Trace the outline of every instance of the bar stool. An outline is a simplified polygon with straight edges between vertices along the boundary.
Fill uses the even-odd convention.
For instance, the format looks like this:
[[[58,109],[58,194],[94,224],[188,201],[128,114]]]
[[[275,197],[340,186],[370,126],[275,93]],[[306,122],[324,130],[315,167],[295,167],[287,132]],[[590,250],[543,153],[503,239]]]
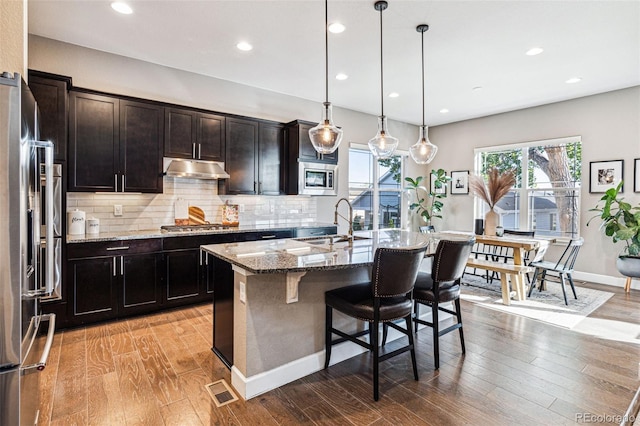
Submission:
[[[411,294],[426,247],[426,244],[418,247],[404,249],[379,247],[375,253],[371,282],[339,288],[325,293],[326,312],[325,335],[326,358],[324,368],[328,368],[330,360],[332,346],[345,341],[351,341],[371,351],[373,355],[373,392],[374,400],[378,401],[379,363],[385,360],[410,350],[415,381],[418,380],[417,368],[412,331],[412,303]],[[379,346],[378,332],[380,323],[388,325],[408,336],[408,345],[381,355]],[[333,327],[332,318],[334,309],[346,315],[368,323],[369,327],[368,331],[346,333]],[[391,321],[405,319],[406,328],[402,328]],[[369,343],[359,338],[367,333],[370,337]],[[332,341],[333,333],[341,337]]]

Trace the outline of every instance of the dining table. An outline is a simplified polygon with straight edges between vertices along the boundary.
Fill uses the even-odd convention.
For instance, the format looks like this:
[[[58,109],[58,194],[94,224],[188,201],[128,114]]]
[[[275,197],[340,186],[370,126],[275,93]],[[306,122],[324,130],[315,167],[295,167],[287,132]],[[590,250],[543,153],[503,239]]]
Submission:
[[[525,265],[525,253],[530,252],[536,253],[530,258],[534,258],[539,254],[540,261],[550,244],[556,243],[556,238],[551,236],[538,236],[534,237],[510,235],[497,236],[493,235],[475,235],[475,239],[476,243],[499,247],[504,247],[513,249],[513,265]],[[452,236],[463,234],[468,235],[471,233],[454,231],[443,231],[438,233],[438,238],[447,238],[447,235]],[[522,280],[521,275],[515,279]],[[521,297],[526,297],[526,291]],[[520,285],[519,281],[516,285]]]

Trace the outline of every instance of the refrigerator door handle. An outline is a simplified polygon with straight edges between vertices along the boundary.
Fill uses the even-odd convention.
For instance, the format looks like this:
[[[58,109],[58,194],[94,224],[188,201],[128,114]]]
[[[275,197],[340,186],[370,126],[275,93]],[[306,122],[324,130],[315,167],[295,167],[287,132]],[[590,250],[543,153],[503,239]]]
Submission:
[[[40,282],[36,285],[36,289],[28,291],[24,294],[25,298],[31,299],[46,296],[50,296],[54,290],[55,280],[54,276],[55,264],[54,252],[55,248],[54,239],[54,228],[53,224],[54,220],[54,190],[53,185],[49,184],[44,186],[45,196],[45,216],[46,214],[45,241],[46,246],[45,255],[45,271],[44,275],[46,278],[44,283]],[[45,162],[45,182],[53,182],[53,143],[46,141],[31,141],[31,147],[35,149],[44,149]],[[32,223],[34,231],[39,230],[42,224],[40,223]],[[40,245],[39,238],[32,243]],[[38,222],[40,222],[39,215],[35,215],[38,217]],[[37,184],[41,184],[40,179]]]
[[[32,373],[44,370],[46,366],[54,338],[55,330],[55,326],[56,314],[45,314],[40,316],[40,324],[45,321],[49,321],[49,326],[46,341],[41,355],[39,361],[33,364],[24,366],[21,369],[23,375]]]

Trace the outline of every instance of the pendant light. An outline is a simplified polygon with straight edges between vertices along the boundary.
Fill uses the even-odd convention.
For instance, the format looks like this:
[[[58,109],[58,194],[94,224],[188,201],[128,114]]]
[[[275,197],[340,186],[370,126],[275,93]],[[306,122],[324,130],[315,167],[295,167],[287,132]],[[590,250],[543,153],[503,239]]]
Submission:
[[[399,142],[398,139],[390,135],[387,128],[387,120],[384,114],[384,97],[383,74],[383,59],[382,12],[388,7],[388,3],[385,1],[377,1],[374,5],[375,9],[380,12],[380,56],[381,96],[381,114],[378,118],[378,131],[374,138],[370,139],[368,143],[369,148],[375,157],[382,158],[387,158],[391,156],[397,147]]]
[[[312,144],[317,152],[321,154],[329,154],[334,152],[338,147],[342,139],[343,131],[332,123],[332,106],[328,99],[328,0],[325,0],[325,101],[323,104],[322,120],[314,127],[309,130],[309,136]]]
[[[424,33],[430,28],[425,23],[416,27],[417,32],[421,33],[422,41],[422,125],[420,128],[420,132],[418,141],[410,147],[410,155],[417,164],[427,164],[431,162],[437,153],[438,147],[430,142],[428,138],[428,128],[425,124],[425,107],[424,62]]]

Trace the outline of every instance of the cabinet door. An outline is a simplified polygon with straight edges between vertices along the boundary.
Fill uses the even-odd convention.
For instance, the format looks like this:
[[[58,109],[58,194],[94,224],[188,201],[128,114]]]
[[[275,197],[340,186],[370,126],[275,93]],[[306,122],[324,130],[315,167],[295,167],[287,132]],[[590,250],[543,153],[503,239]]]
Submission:
[[[164,117],[164,107],[152,104],[121,100],[120,105],[120,177],[119,189],[127,192],[162,193],[162,162],[163,150],[162,141]]]
[[[213,272],[209,278],[213,283],[213,350],[225,364],[229,369],[233,364],[233,344],[234,322],[234,275],[231,264],[220,259],[213,257],[208,260],[213,264]]]
[[[161,265],[161,255],[156,253],[146,254],[121,256],[117,258],[120,278],[121,282],[119,314],[122,315],[145,312],[156,310],[161,306],[161,282],[160,275],[162,270]]]
[[[225,167],[230,176],[226,183],[228,194],[255,194],[259,192],[258,185],[257,160],[258,134],[258,123],[255,121],[232,118],[226,118],[226,139],[227,143]]]
[[[54,160],[59,162],[66,159],[67,138],[68,104],[68,88],[70,85],[70,77],[57,76],[33,71],[29,71],[29,86],[36,101],[40,112],[40,118],[39,127],[41,140],[47,140],[54,143]]]
[[[315,125],[305,124],[298,124],[297,129],[299,148],[299,161],[316,161],[320,160],[320,156],[313,146],[308,133],[311,128],[315,127]]]
[[[68,267],[67,279],[71,279],[71,290],[73,322],[77,324],[115,318],[117,314],[116,283],[118,278],[117,261],[115,256],[72,260],[67,263]]]
[[[278,124],[260,123],[259,128],[259,148],[258,163],[259,189],[261,194],[270,195],[278,195],[284,193],[284,177],[283,158],[284,154],[283,135],[283,126]]]
[[[165,262],[166,268],[165,272],[166,304],[172,306],[189,303],[198,300],[200,293],[200,249],[192,249],[190,250],[185,250],[165,252]]]
[[[165,128],[164,155],[168,157],[185,158],[194,158],[196,154],[195,152],[196,130],[196,112],[190,110],[175,108],[167,108],[165,110]]]
[[[225,161],[225,117],[211,114],[207,114],[199,113],[197,119],[197,133],[196,158],[205,160],[216,161]]]
[[[98,191],[111,192],[115,191],[118,178],[119,144],[119,118],[118,114],[119,102],[118,98],[79,92],[70,92],[69,138],[69,177],[68,181],[69,191],[76,192],[85,191],[94,192]]]

